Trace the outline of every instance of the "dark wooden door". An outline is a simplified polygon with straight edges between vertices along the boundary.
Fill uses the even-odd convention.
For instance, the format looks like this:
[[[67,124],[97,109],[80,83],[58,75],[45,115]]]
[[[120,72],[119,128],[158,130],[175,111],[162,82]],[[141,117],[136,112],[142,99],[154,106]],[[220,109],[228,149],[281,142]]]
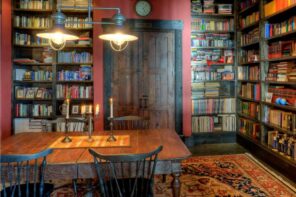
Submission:
[[[111,64],[112,68],[111,75],[111,94],[114,99],[114,116],[135,115],[139,115],[147,117],[150,119],[150,128],[170,128],[175,129],[175,43],[174,32],[167,31],[165,32],[161,32],[138,32],[137,35],[139,39],[137,42],[131,43],[125,51],[118,53],[112,52]]]

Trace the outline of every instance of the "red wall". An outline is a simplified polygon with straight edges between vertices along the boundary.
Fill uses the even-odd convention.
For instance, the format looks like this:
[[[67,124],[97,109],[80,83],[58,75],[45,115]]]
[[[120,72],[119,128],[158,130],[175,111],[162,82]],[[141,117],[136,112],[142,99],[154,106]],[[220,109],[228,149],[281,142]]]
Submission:
[[[1,62],[0,66],[1,72],[0,71],[1,86],[0,90],[1,94],[1,100],[0,117],[1,122],[0,126],[1,135],[1,139],[6,137],[10,135],[11,133],[11,83],[12,83],[11,79],[12,73],[11,74],[12,69],[11,58],[11,0],[2,0],[2,7],[1,30]]]
[[[190,14],[190,1],[178,0],[149,0],[152,4],[152,13],[147,17],[143,17],[146,19],[176,20],[181,20],[184,22],[183,37],[183,42],[182,40],[183,48],[183,100],[183,132],[185,136],[191,136],[191,83],[190,60]],[[94,73],[95,103],[103,104],[103,54],[102,41],[96,38],[96,35],[94,38],[94,57],[95,61],[94,68]],[[134,6],[137,0],[111,0],[105,1],[99,0],[95,0],[95,5],[103,7],[120,7],[123,15],[127,18],[142,18],[137,16],[134,10]],[[98,18],[96,19],[111,17],[115,12],[99,11],[94,12],[94,18]],[[103,119],[102,115],[95,125],[96,130],[100,130],[103,129]],[[98,26],[94,26],[94,35],[100,34],[103,30]]]
[[[145,17],[145,19],[177,20],[184,21],[183,40],[183,86],[183,132],[185,136],[191,136],[191,88],[190,57],[190,1],[176,0],[149,0],[152,4],[152,12],[149,17]],[[11,125],[11,47],[11,12],[10,10],[11,0],[2,0],[3,7],[2,28],[6,30],[2,33],[1,42],[1,47],[5,49],[5,51],[2,50],[1,71],[1,96],[5,95],[4,99],[2,99],[1,118],[1,133],[3,137],[10,135]],[[93,48],[94,56],[94,104],[101,104],[103,110],[103,46],[102,41],[96,37],[103,31],[99,25],[94,25],[94,50]],[[94,0],[95,6],[106,7],[120,7],[123,15],[127,18],[139,18],[134,11],[134,6],[137,0],[110,0],[106,1],[98,0]],[[94,16],[94,20],[111,17],[115,13],[110,11],[95,11]],[[103,116],[101,115],[99,119],[95,123],[95,130],[103,130]]]

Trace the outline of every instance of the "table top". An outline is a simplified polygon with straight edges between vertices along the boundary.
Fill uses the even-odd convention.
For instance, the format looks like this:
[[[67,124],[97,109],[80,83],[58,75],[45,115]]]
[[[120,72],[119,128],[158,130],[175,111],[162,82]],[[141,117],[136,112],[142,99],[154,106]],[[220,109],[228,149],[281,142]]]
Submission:
[[[136,130],[114,131],[114,135],[130,135],[130,142],[131,146],[127,147],[108,147],[92,148],[102,154],[136,154],[149,152],[157,148],[158,146],[163,145],[163,149],[159,156],[159,160],[182,160],[188,158],[191,154],[174,130],[168,129],[150,129],[146,130]],[[36,153],[49,147],[57,139],[66,134],[57,132],[52,133],[42,132],[35,133],[29,132],[31,133],[22,133],[12,136],[1,141],[1,154],[31,154]],[[93,162],[93,158],[89,153],[87,148],[68,148],[66,149],[54,149],[54,152],[47,157],[48,164],[74,164],[72,163],[81,164]],[[94,135],[108,135],[110,131],[101,131],[99,132],[95,132]],[[87,133],[77,133],[69,132],[69,136],[78,135],[87,135]]]

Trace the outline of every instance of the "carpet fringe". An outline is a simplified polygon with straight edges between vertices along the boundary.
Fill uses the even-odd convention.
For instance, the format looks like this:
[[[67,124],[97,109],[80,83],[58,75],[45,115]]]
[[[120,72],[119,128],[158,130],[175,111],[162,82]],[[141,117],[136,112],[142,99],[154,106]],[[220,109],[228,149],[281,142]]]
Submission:
[[[296,193],[296,188],[287,181],[281,176],[277,174],[273,171],[271,170],[263,164],[252,155],[249,153],[245,153],[245,155],[246,155],[252,160],[260,166],[265,170],[271,174],[273,176],[284,184],[288,187],[294,192]]]

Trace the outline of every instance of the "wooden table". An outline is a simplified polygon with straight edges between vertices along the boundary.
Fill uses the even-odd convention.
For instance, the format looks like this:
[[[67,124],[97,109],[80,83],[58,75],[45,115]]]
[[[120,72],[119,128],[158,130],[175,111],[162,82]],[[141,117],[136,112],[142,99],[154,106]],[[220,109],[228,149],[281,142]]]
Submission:
[[[156,149],[159,145],[163,145],[163,149],[159,156],[159,160],[156,167],[156,174],[171,174],[174,176],[173,187],[174,196],[180,196],[180,182],[179,178],[181,170],[181,161],[189,157],[191,154],[174,130],[166,129],[150,129],[152,130],[126,131],[115,131],[114,135],[130,135],[131,146],[127,147],[115,147],[93,148],[97,151],[104,154],[133,154],[146,153]],[[48,163],[45,175],[45,180],[62,179],[93,178],[96,176],[93,164],[93,158],[89,153],[87,148],[69,148],[65,149],[54,149],[54,152],[47,159]],[[64,135],[63,133],[43,133],[23,133],[12,136],[2,141],[1,142],[1,154],[30,154],[35,153],[47,148],[50,145],[58,138]],[[108,135],[108,132],[102,131],[100,132],[95,132],[95,135]],[[70,133],[70,135],[83,135],[80,133]]]

